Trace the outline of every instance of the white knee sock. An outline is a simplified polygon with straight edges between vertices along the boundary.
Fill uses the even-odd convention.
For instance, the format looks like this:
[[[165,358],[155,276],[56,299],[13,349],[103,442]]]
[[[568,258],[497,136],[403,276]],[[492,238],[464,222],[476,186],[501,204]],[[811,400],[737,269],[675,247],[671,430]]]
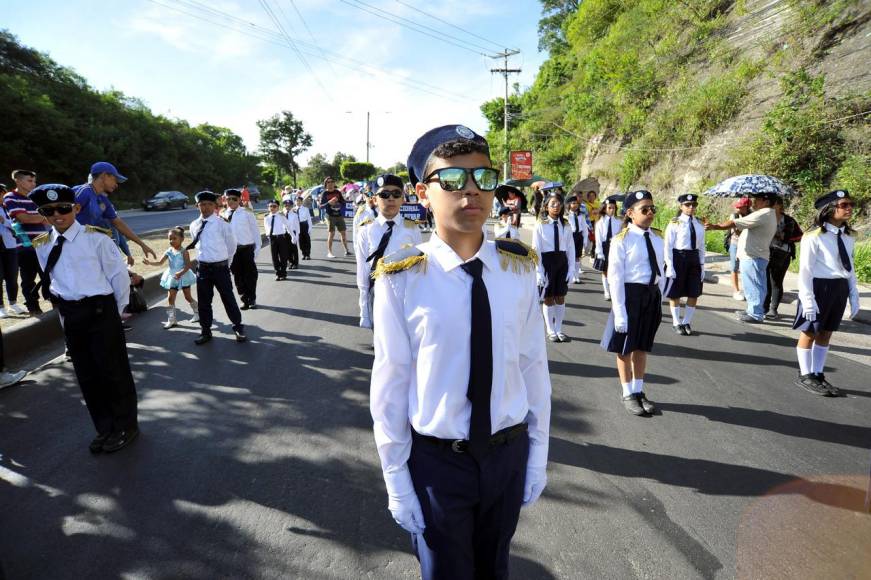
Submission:
[[[814,344],[812,348],[812,373],[824,373],[825,362],[829,347],[827,346],[821,346]]]
[[[609,290],[609,286],[608,281],[606,276],[602,275],[603,292],[606,297],[610,295]]]
[[[582,273],[581,261],[580,259],[576,261],[576,271],[575,275],[576,277],[580,277]]]
[[[644,380],[643,378],[641,379],[633,379],[632,382],[632,392],[636,394],[639,393],[643,391],[643,386]]]
[[[565,312],[565,304],[554,304],[555,316],[554,331],[560,334]]]
[[[631,381],[628,383],[621,383],[622,387],[623,396],[625,397],[631,395],[632,393]]]
[[[691,306],[686,306],[684,315],[681,324],[690,324],[694,314],[696,308]]]
[[[677,326],[682,323],[680,315],[680,305],[674,307],[670,307],[671,314],[673,322],[672,321],[673,326]]]
[[[812,373],[812,349],[803,349],[796,346],[796,351],[801,375],[806,375]]]
[[[553,311],[554,307],[544,304],[542,307],[547,330],[549,334],[554,334],[553,323]]]

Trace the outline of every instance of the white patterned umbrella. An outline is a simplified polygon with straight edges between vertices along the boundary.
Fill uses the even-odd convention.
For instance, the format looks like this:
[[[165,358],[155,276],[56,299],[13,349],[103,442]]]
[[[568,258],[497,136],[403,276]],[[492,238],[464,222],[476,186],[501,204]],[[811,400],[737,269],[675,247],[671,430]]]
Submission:
[[[702,195],[720,197],[739,197],[756,193],[772,193],[782,197],[796,194],[795,190],[775,177],[764,175],[741,175],[728,178],[707,190]]]

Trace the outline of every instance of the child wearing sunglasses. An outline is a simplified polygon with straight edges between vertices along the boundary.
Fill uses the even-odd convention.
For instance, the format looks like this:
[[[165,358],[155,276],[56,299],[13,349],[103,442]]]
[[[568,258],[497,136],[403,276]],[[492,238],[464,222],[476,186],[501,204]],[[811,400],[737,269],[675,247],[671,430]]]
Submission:
[[[824,369],[832,334],[838,330],[848,301],[850,306],[850,319],[856,318],[860,310],[860,300],[854,261],[855,236],[848,222],[852,216],[854,203],[846,190],[835,190],[817,199],[813,207],[819,211],[815,219],[814,227],[803,236],[800,243],[799,299],[793,328],[800,331],[796,349],[800,373],[794,384],[814,394],[822,396],[839,396],[841,391],[826,379]]]
[[[137,396],[129,361],[120,315],[129,300],[130,282],[125,259],[107,231],[93,226],[83,226],[75,220],[80,206],[75,203],[75,192],[64,184],[46,184],[32,190],[29,196],[52,227],[51,231],[36,238],[33,243],[41,267],[48,281],[52,302],[62,318],[66,343],[85,402],[97,433],[88,448],[93,453],[117,451],[131,443],[138,435]]]
[[[570,342],[569,337],[562,332],[561,328],[565,313],[565,297],[568,292],[568,284],[575,276],[575,251],[573,233],[563,214],[564,208],[562,194],[555,190],[551,190],[544,199],[542,213],[533,235],[532,245],[540,258],[537,270],[537,283],[543,295],[543,312],[548,334],[547,338],[552,342]]]
[[[416,141],[407,162],[417,196],[432,207],[437,228],[429,241],[384,257],[376,271],[373,314],[375,355],[371,381],[370,408],[388,496],[388,508],[397,523],[411,533],[423,579],[507,577],[510,543],[523,505],[534,503],[545,487],[550,415],[550,381],[535,284],[536,254],[515,239],[486,240],[482,230],[489,213],[500,173],[492,167],[486,140],[463,125],[449,125],[430,130]]]
[[[676,217],[672,219],[666,228],[664,239],[664,254],[667,281],[665,295],[669,300],[674,332],[679,335],[692,336],[691,322],[697,305],[698,297],[702,294],[703,282],[705,274],[705,233],[704,226],[695,216],[698,203],[698,196],[693,194],[684,194],[677,197],[680,208]],[[681,300],[686,297],[686,304],[683,316],[680,314]]]
[[[647,360],[647,353],[651,351],[657,331],[662,319],[661,303],[664,278],[664,241],[651,226],[656,212],[651,192],[642,190],[626,194],[624,204],[627,226],[611,240],[608,264],[608,279],[611,291],[611,310],[601,344],[607,351],[616,354],[618,375],[621,383],[624,407],[628,413],[638,416],[653,414],[656,408],[647,398],[643,389]]]
[[[414,220],[402,218],[400,212],[404,197],[403,182],[397,175],[383,174],[376,179],[376,192],[373,196],[377,203],[378,215],[361,222],[356,228],[354,240],[357,282],[359,294],[360,319],[359,326],[365,328],[372,328],[372,275],[382,258],[402,248],[414,246],[422,242],[421,233]]]

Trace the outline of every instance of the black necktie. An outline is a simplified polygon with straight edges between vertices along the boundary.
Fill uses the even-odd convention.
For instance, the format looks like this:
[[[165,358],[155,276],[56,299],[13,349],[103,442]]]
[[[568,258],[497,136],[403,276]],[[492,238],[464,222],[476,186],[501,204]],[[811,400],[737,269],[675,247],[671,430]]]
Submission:
[[[269,235],[271,238],[274,234],[275,218],[275,217],[274,213],[271,217],[270,227],[270,231]]]
[[[193,240],[185,249],[189,251],[195,247],[199,241],[201,237],[202,233],[206,226],[208,222],[204,220],[201,227],[196,234]]]
[[[232,222],[233,217],[235,212],[235,210],[230,210],[227,220],[228,222]]]
[[[506,235],[505,237],[509,239],[511,238],[511,234],[510,230],[511,229],[507,230]]]
[[[554,220],[553,224],[554,236],[554,252],[560,252],[559,237],[559,233],[558,222]]]
[[[385,233],[383,234],[375,251],[367,257],[366,262],[372,261],[371,269],[374,270],[378,262],[383,256],[392,234],[393,228],[396,222],[390,220],[386,221],[387,229]]]
[[[690,230],[690,235],[691,249],[696,251],[697,247],[697,236],[693,221],[693,217],[689,215],[688,223]]]
[[[649,283],[652,286],[655,282],[657,276],[661,275],[652,242],[650,238],[650,232],[645,230],[644,236],[647,249],[648,259],[651,271],[651,275]]]
[[[608,231],[605,242],[608,243],[611,241],[613,233],[612,230],[612,222],[609,216],[604,217],[607,221],[608,227]]]
[[[491,313],[487,289],[482,278],[483,264],[479,258],[460,266],[472,277],[471,302],[470,367],[467,397],[471,403],[471,414],[469,436],[469,452],[479,463],[488,450],[491,432],[490,411],[493,365]]]
[[[838,250],[841,262],[844,268],[848,272],[852,272],[852,267],[849,256],[842,238],[842,230],[839,229],[837,235],[837,240]]]
[[[577,214],[573,214],[574,219],[575,231],[576,233],[580,233],[579,223]]]

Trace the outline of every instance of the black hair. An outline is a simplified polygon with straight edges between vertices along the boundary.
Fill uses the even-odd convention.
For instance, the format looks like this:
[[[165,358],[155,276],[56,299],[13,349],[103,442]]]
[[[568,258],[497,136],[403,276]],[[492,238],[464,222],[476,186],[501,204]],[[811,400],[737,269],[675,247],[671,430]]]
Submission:
[[[485,155],[490,159],[490,152],[488,144],[462,139],[458,139],[445,142],[435,148],[429,157],[425,165],[423,174],[417,177],[422,180],[430,171],[430,167],[434,158],[445,159],[450,159],[458,156],[477,153]]]
[[[841,201],[841,199],[852,199],[848,197],[833,201],[822,207],[815,217],[813,225],[817,228],[823,228],[825,223],[826,223],[833,217],[837,203]],[[847,235],[851,235],[855,232],[846,221],[844,224],[844,231]]]
[[[183,226],[176,226],[172,228],[168,231],[177,234],[183,241],[185,237],[185,231]]]
[[[35,172],[31,170],[17,169],[12,172],[11,176],[13,180],[17,180],[19,177],[26,176],[32,177],[36,178],[37,176]]]
[[[550,200],[554,198],[559,200],[561,204],[560,211],[558,218],[564,226],[568,223],[565,217],[566,204],[567,205],[561,195],[557,194],[552,194],[548,195],[545,195],[541,205],[540,218],[548,218],[549,216],[548,205]]]

